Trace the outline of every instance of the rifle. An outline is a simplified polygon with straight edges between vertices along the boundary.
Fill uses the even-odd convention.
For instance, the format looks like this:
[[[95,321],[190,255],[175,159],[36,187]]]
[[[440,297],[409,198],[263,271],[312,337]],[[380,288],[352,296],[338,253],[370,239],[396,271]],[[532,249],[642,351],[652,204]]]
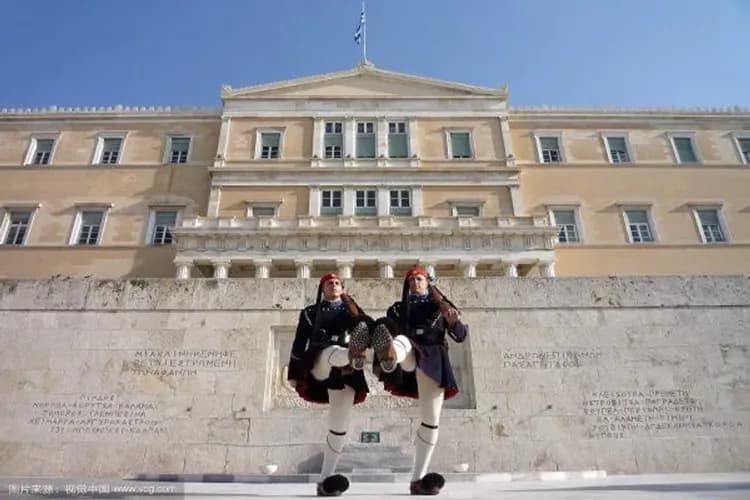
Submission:
[[[428,292],[431,298],[438,306],[440,310],[440,314],[445,318],[447,313],[447,309],[452,308],[458,313],[460,314],[457,307],[433,284],[428,284]],[[460,341],[454,333],[451,326],[448,324],[447,333],[454,341],[459,342],[463,341],[463,337]]]

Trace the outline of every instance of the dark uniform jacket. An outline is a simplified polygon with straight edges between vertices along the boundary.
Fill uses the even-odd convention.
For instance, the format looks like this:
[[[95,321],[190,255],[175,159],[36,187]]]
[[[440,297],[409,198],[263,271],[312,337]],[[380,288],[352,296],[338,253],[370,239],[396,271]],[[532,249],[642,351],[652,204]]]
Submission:
[[[458,387],[450,361],[446,336],[450,336],[455,342],[463,342],[468,334],[468,327],[460,319],[450,328],[440,313],[439,306],[427,295],[421,296],[409,295],[408,318],[400,301],[393,304],[387,311],[387,323],[393,334],[403,334],[409,338],[413,346],[418,368],[445,389],[445,399],[449,399],[458,393]],[[399,368],[391,374],[380,374],[386,389],[395,395],[418,398],[416,374],[403,371]]]
[[[368,388],[362,371],[354,371],[350,367],[332,368],[330,377],[323,381],[318,381],[312,376],[311,371],[319,353],[328,346],[335,345],[348,348],[350,331],[360,322],[364,322],[368,325],[372,324],[372,319],[363,312],[357,305],[353,304],[358,314],[352,314],[345,301],[332,303],[322,300],[320,310],[320,318],[316,321],[316,305],[307,306],[300,313],[296,332],[291,351],[287,379],[296,381],[295,391],[305,400],[316,403],[329,403],[328,389],[343,389],[346,384],[355,390],[355,404],[364,401]]]

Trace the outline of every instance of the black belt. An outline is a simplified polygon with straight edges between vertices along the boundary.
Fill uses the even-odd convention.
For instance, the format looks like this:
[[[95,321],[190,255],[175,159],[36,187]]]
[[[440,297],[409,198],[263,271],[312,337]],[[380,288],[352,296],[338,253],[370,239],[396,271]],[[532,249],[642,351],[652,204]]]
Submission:
[[[440,334],[443,332],[436,332],[421,328],[415,329],[410,329],[408,337],[416,341],[417,344],[424,345],[439,345],[444,343],[444,336]]]

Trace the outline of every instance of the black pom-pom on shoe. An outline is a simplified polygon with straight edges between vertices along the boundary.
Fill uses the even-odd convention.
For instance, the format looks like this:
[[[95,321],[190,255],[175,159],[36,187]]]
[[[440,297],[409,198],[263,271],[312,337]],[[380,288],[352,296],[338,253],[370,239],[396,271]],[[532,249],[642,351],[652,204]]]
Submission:
[[[344,476],[339,474],[335,474],[324,479],[324,481],[317,484],[317,496],[339,496],[349,488],[349,480]]]
[[[443,476],[437,473],[428,473],[421,479],[410,483],[410,491],[411,495],[423,495],[428,496],[437,495],[445,484],[445,480]]]

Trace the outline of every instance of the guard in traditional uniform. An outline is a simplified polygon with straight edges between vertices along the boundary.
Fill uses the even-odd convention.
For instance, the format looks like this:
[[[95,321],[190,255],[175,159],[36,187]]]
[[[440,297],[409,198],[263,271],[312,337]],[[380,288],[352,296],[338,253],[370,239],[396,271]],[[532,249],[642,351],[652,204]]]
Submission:
[[[372,319],[366,315],[351,297],[343,293],[343,283],[337,274],[331,273],[324,276],[320,280],[315,304],[304,308],[300,314],[289,363],[288,379],[299,395],[308,402],[329,404],[329,431],[327,435],[322,468],[317,487],[317,496],[338,496],[349,487],[349,480],[341,474],[333,474],[345,444],[352,406],[364,401],[368,392],[368,387],[362,371],[365,360],[364,354],[369,342]]]
[[[439,420],[444,400],[454,397],[459,391],[448,354],[447,335],[457,342],[463,342],[468,334],[468,326],[461,321],[458,309],[429,280],[429,276],[422,267],[414,267],[405,276],[401,301],[396,302],[388,309],[386,317],[378,320],[372,330],[371,341],[375,354],[374,370],[384,383],[385,389],[397,396],[417,398],[422,423],[416,433],[414,469],[410,489],[411,495],[437,495],[446,482],[441,474],[427,473],[433,451],[438,439]],[[387,352],[390,345],[395,351],[395,359],[379,360],[377,352]]]

